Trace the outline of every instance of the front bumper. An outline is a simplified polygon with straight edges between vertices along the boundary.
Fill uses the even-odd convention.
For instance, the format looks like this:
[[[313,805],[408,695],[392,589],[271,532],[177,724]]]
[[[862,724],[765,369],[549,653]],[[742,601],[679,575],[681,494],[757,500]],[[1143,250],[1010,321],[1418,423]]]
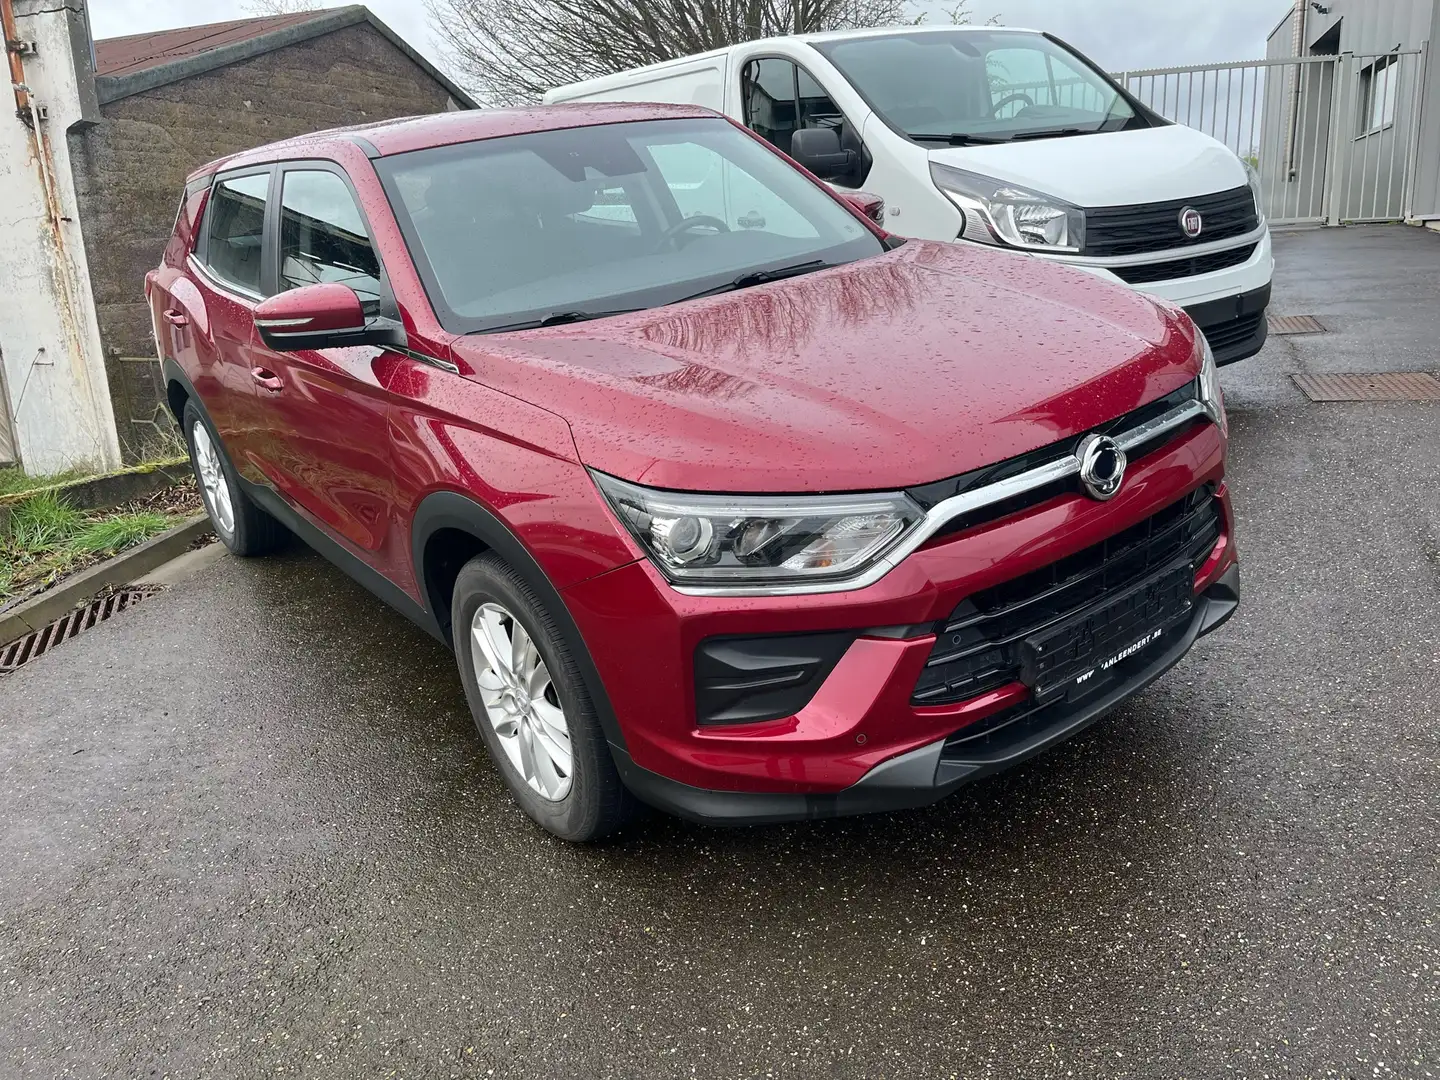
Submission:
[[[1123,491],[1106,504],[1078,495],[1057,496],[1033,509],[923,545],[872,585],[845,592],[791,596],[692,596],[671,588],[648,561],[641,560],[571,586],[562,593],[595,663],[623,735],[623,746],[611,743],[620,772],[641,797],[683,814],[726,820],[731,805],[762,808],[738,814],[741,821],[808,815],[808,805],[856,804],[852,789],[873,787],[901,766],[889,764],[1025,704],[1030,691],[1017,681],[953,703],[917,705],[913,698],[936,641],[935,627],[969,596],[1043,569],[1146,521],[1203,485],[1214,486],[1225,538],[1195,578],[1197,594],[1207,592],[1234,565],[1233,520],[1223,482],[1226,443],[1214,424],[1203,423],[1131,464]],[[697,704],[697,653],[715,639],[786,635],[816,637],[844,631],[853,639],[804,706],[790,715],[735,724],[702,723]],[[941,796],[932,781],[907,794],[882,796],[886,806],[918,805]]]
[[[1084,730],[1126,699],[1144,689],[1180,661],[1198,638],[1218,628],[1232,616],[1239,602],[1239,566],[1235,564],[1197,597],[1190,621],[1167,641],[1165,648],[1135,659],[1133,669],[1082,699],[1029,711],[1016,710],[1013,718],[1001,715],[982,734],[968,735],[963,728],[955,737],[940,739],[881,763],[850,787],[834,793],[758,793],[704,789],[684,784],[637,766],[623,750],[615,749],[615,760],[624,783],[643,801],[689,820],[710,824],[744,825],[836,817],[923,807],[942,799],[965,784],[1017,764]]]

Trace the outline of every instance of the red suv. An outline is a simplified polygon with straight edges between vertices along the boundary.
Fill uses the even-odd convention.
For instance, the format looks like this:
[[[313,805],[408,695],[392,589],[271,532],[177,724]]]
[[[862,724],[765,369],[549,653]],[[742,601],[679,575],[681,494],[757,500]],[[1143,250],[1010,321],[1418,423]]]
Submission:
[[[444,115],[322,133],[232,156],[193,174],[162,264],[146,280],[170,404],[184,430],[215,531],[236,555],[263,554],[293,531],[453,649],[479,732],[520,806],[549,831],[575,841],[601,836],[623,821],[635,798],[703,822],[767,822],[920,806],[1068,737],[1159,676],[1236,609],[1239,584],[1225,471],[1226,421],[1212,357],[1181,311],[1037,259],[896,238],[772,148],[713,112],[681,106],[590,105]]]

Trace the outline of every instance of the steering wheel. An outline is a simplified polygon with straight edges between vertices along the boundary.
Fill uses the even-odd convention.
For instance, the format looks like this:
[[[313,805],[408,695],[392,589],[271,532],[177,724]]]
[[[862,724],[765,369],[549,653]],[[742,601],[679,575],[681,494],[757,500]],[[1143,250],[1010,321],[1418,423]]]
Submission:
[[[1014,93],[1005,97],[992,108],[992,117],[997,118],[1002,109],[1011,104],[1017,101],[1022,101],[1031,107],[1035,107],[1035,102],[1027,94],[1021,93]]]
[[[708,227],[727,233],[731,230],[727,223],[719,218],[702,214],[698,214],[693,216],[684,218],[665,230],[656,247],[656,251],[663,250],[667,244],[674,244],[678,247],[678,239],[687,232],[697,227]]]

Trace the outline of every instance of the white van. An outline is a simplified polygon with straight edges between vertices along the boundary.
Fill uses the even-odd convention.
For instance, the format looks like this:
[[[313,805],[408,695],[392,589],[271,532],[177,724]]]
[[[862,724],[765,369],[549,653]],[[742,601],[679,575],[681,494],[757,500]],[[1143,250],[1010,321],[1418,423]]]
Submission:
[[[1184,307],[1206,334],[1220,364],[1256,354],[1264,342],[1274,258],[1253,172],[1223,144],[1195,130],[1173,124],[1148,109],[1079,53],[1047,33],[990,27],[905,27],[837,32],[761,40],[554,89],[544,101],[645,101],[706,105],[739,121],[841,190],[864,190],[884,199],[884,226],[896,235],[981,244],[1031,252],[1159,296]],[[728,215],[739,228],[761,219],[755,207],[705,207]]]

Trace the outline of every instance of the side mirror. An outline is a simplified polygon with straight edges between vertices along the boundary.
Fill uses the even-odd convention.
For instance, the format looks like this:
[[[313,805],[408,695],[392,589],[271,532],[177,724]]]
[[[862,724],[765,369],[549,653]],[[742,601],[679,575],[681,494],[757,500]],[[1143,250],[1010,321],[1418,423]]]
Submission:
[[[857,156],[854,151],[842,149],[838,130],[832,128],[802,128],[793,132],[791,142],[791,157],[823,180],[834,180],[843,178],[851,173],[854,168]]]
[[[323,349],[367,345],[387,347],[405,347],[408,338],[399,323],[389,318],[366,318],[359,296],[350,287],[337,283],[320,283],[301,287],[271,297],[260,304],[255,311],[255,324],[266,347],[281,352]]]
[[[835,193],[845,202],[875,224],[883,227],[885,200],[881,197],[867,192],[856,191]]]

